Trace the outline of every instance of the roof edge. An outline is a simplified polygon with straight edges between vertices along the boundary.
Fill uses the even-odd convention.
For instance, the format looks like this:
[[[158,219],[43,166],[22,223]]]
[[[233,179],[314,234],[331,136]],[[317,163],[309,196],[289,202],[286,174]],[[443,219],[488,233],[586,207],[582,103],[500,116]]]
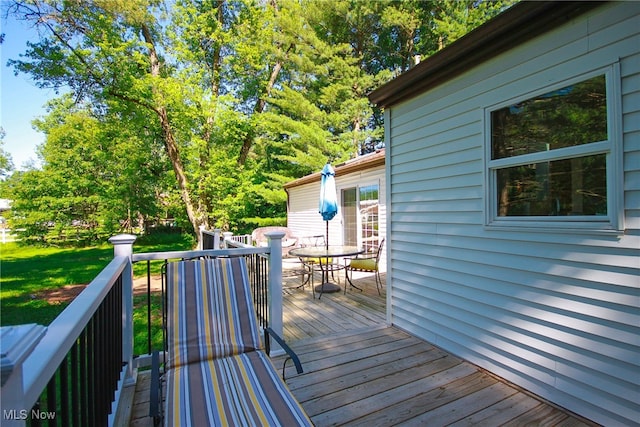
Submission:
[[[385,149],[381,149],[372,153],[349,160],[340,164],[335,165],[334,168],[336,177],[374,167],[380,166],[385,164]],[[321,174],[319,171],[284,184],[283,187],[287,189],[315,182],[320,182]]]
[[[516,4],[423,61],[415,67],[371,92],[368,97],[371,102],[380,107],[388,107],[416,96],[451,79],[488,60],[525,42],[549,31],[607,2],[561,1],[545,2],[523,1]]]

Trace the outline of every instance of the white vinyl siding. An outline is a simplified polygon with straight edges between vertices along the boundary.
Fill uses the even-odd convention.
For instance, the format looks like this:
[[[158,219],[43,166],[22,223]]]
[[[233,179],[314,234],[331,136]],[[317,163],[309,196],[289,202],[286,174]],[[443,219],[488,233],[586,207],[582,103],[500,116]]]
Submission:
[[[390,316],[392,323],[585,417],[607,425],[631,425],[640,421],[640,40],[640,3],[626,2],[602,7],[497,57],[424,94],[389,109],[386,114],[388,181],[388,282]],[[584,230],[542,233],[531,228],[490,229],[485,226],[485,212],[489,190],[485,184],[485,108],[530,93],[535,93],[581,75],[619,64],[620,76],[622,141],[615,140],[622,157],[613,179],[619,179],[621,233],[597,234]]]
[[[314,182],[288,188],[288,204],[287,225],[293,232],[297,236],[324,235],[326,231],[326,225],[318,212],[318,201],[320,186],[320,181]],[[385,167],[383,165],[342,175],[337,170],[335,178],[338,197],[338,213],[329,223],[329,243],[337,245],[343,244],[343,219],[341,210],[342,202],[341,198],[343,189],[351,188],[375,183],[379,185],[379,236],[386,237],[386,201]],[[386,262],[383,257],[381,264],[381,270],[385,270]]]

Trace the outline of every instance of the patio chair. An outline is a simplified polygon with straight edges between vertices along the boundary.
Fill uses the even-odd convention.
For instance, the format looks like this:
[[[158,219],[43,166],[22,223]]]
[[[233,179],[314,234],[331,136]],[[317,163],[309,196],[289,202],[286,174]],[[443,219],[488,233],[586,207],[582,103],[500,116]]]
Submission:
[[[346,265],[345,270],[346,281],[348,281],[350,285],[356,287],[352,282],[352,278],[349,277],[349,271],[353,276],[353,271],[374,272],[375,274],[376,285],[379,295],[381,295],[380,290],[382,286],[382,281],[380,277],[379,264],[382,251],[385,241],[384,237],[380,242],[376,251],[360,255],[355,258],[350,259]],[[347,285],[345,282],[345,295],[346,293]]]
[[[262,340],[252,299],[246,262],[242,257],[182,261],[169,263],[166,270],[167,294],[167,353],[165,363],[166,396],[164,406],[164,414],[159,410],[162,386],[156,381],[152,388],[151,414],[157,423],[163,414],[165,426],[184,425],[256,425],[311,426],[311,422],[284,382],[284,371],[281,379],[268,357],[269,336],[273,337],[294,361],[298,374],[303,372],[296,354],[271,329],[265,328],[265,348]],[[154,355],[153,378],[159,378],[158,356]]]
[[[282,257],[285,258],[289,256],[289,251],[298,246],[298,239],[288,227],[274,226],[270,226],[266,227],[260,227],[253,230],[251,236],[253,246],[264,247],[269,245],[268,239],[265,234],[274,231],[284,232],[285,236],[282,240]]]

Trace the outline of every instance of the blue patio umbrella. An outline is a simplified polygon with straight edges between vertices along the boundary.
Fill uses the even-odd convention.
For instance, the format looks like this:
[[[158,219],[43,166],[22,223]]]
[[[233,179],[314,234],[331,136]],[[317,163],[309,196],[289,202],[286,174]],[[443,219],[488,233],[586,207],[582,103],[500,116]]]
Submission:
[[[321,185],[319,203],[319,212],[326,223],[326,235],[325,242],[328,249],[328,222],[336,215],[338,210],[337,203],[337,195],[335,181],[335,172],[328,162],[321,171]]]

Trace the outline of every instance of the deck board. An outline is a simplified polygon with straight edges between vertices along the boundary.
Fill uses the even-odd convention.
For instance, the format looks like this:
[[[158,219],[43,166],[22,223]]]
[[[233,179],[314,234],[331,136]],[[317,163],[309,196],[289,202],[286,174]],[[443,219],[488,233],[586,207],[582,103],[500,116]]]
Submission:
[[[362,292],[354,289],[313,298],[310,287],[295,289],[301,283],[299,277],[287,277],[289,287],[283,294],[285,339],[297,353],[306,371],[299,376],[289,362],[286,371],[288,386],[317,427],[337,425],[356,426],[405,426],[420,425],[491,426],[552,425],[583,426],[592,424],[547,403],[483,370],[397,328],[386,326],[385,293],[379,296],[372,276],[360,274],[354,283],[363,288]],[[151,420],[145,416],[148,408],[148,373],[141,373],[137,385],[130,426],[152,426]],[[281,370],[284,356],[272,358],[277,370]]]
[[[317,293],[313,296],[309,284],[303,289],[289,288],[284,291],[283,312],[284,335],[286,340],[292,342],[304,339],[366,327],[384,323],[386,318],[385,309],[385,299],[377,294],[373,277],[363,275],[361,281],[365,284],[362,292],[352,288],[348,289],[346,293],[340,292],[324,294],[321,299]],[[299,278],[289,278],[291,284],[299,284]],[[344,286],[344,277],[341,277],[339,285]],[[319,277],[314,281],[319,284]]]
[[[447,353],[394,327],[373,327],[342,334],[339,339],[324,337],[303,343],[292,343],[292,347],[298,354],[306,372],[298,376],[292,368],[287,368],[287,384],[316,426],[344,425],[353,426],[438,425],[521,425],[530,421],[539,424],[571,421],[577,425],[591,424],[545,403],[473,365]],[[278,369],[284,358],[278,356],[272,360]]]

